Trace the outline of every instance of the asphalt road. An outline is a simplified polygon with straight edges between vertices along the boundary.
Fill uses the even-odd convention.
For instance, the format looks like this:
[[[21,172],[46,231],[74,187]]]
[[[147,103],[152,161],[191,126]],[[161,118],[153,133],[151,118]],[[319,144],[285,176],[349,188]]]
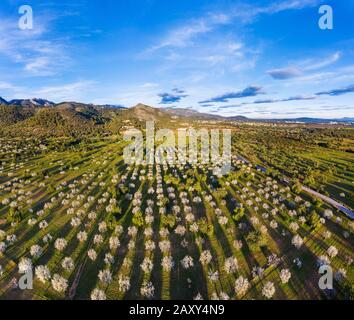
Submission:
[[[354,212],[344,206],[338,202],[332,199],[313,190],[307,187],[303,186],[302,187],[302,188],[304,191],[309,193],[317,197],[330,204],[334,207],[341,211],[345,214],[350,218],[353,219],[354,217]]]

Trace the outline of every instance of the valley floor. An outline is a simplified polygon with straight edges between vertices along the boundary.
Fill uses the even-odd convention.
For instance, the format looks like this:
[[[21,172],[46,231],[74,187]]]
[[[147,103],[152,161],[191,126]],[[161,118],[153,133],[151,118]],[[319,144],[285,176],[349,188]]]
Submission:
[[[21,145],[10,139],[1,141],[0,203],[0,298],[5,299],[322,299],[346,299],[352,297],[353,271],[353,220],[326,202],[319,203],[305,189],[297,193],[285,183],[243,161],[234,153],[233,171],[226,176],[216,177],[207,165],[181,165],[127,166],[122,159],[123,142],[116,139],[107,138],[82,145],[58,148],[55,144],[44,146],[33,140]],[[334,275],[334,290],[319,289],[319,265],[331,265]],[[22,290],[16,287],[22,271],[34,270],[34,290]]]

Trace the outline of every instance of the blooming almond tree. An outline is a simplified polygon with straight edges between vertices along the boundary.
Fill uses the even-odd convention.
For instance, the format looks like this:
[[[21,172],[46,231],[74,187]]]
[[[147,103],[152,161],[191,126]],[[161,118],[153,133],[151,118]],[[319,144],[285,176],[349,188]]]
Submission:
[[[108,284],[112,282],[112,275],[110,271],[106,269],[107,270],[103,270],[99,271],[98,277],[101,282],[107,285]]]
[[[229,274],[232,273],[236,272],[238,268],[238,262],[236,258],[237,257],[230,257],[225,260],[224,267],[225,272]]]
[[[37,245],[32,245],[34,246],[31,246],[30,252],[33,258],[39,258],[42,254],[43,251],[41,246]]]
[[[193,258],[192,257],[187,255],[187,256],[184,257],[181,261],[182,265],[184,269],[188,269],[194,266]]]
[[[262,289],[262,294],[265,298],[270,299],[272,298],[275,293],[275,287],[273,283],[269,281],[269,282],[266,283]]]
[[[303,243],[303,239],[298,235],[295,235],[292,239],[292,244],[296,247],[294,248],[300,249]]]
[[[50,280],[51,276],[50,272],[48,267],[43,265],[42,265],[35,267],[35,274],[39,281],[42,281],[40,282],[45,283]]]
[[[55,248],[59,251],[63,251],[67,245],[67,241],[63,238],[58,238],[55,242],[54,247],[55,245]]]
[[[235,284],[235,291],[236,295],[241,296],[243,296],[247,291],[249,287],[249,281],[245,278],[241,276],[240,277],[236,279]]]
[[[90,260],[95,261],[97,258],[97,254],[95,250],[93,249],[89,249],[91,250],[88,250],[87,254]]]
[[[337,256],[338,252],[337,248],[334,246],[330,246],[327,250],[327,254],[332,258],[335,258],[333,257]]]
[[[289,269],[282,269],[280,273],[281,282],[284,284],[287,284],[289,281],[291,277],[291,271],[290,273]]]
[[[148,298],[152,298],[154,295],[155,289],[151,282],[144,282],[142,286],[140,292],[142,296]]]
[[[5,252],[6,248],[6,243],[4,242],[0,242],[0,254]]]
[[[127,292],[130,288],[130,281],[129,277],[120,275],[119,277],[118,284],[119,291],[123,293]]]
[[[164,256],[162,260],[161,265],[163,269],[163,270],[168,272],[171,271],[171,270],[174,266],[174,262],[171,256]]]
[[[111,237],[109,240],[109,245],[111,250],[115,250],[116,249],[120,246],[120,242],[118,238],[119,237]]]
[[[79,242],[83,243],[83,242],[87,241],[87,232],[83,231],[80,231],[77,235],[77,240],[78,238]]]
[[[63,268],[67,271],[73,271],[75,267],[73,259],[69,257],[65,257],[62,262],[62,264],[61,264]]]
[[[66,290],[68,286],[68,281],[64,278],[57,274],[54,274],[52,280],[51,279],[52,286],[54,290],[60,293],[64,293]]]
[[[199,259],[202,265],[206,265],[210,263],[212,259],[212,256],[209,250],[206,250],[201,252],[200,259]]]
[[[32,270],[32,263],[30,259],[28,258],[22,258],[19,263],[18,266],[20,274],[21,273],[26,273]]]
[[[96,289],[93,290],[91,294],[91,300],[102,300],[100,301],[106,300],[106,296],[104,292],[104,291],[101,290],[96,288]]]

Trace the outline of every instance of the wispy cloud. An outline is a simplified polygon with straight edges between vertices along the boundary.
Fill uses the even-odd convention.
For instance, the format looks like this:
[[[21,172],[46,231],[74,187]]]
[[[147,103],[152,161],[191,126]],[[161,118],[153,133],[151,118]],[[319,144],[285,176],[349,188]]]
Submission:
[[[161,99],[158,95],[161,93],[161,85],[157,83],[147,82],[146,83],[123,86],[117,87],[114,83],[112,87],[108,86],[99,89],[94,99],[92,99],[92,103],[97,104],[121,104],[125,106],[130,107],[135,105],[139,103],[143,103],[152,106],[158,105]]]
[[[74,98],[79,98],[83,95],[91,88],[95,85],[94,81],[83,80],[74,82],[62,85],[54,86],[49,86],[43,87],[33,92],[40,97],[45,97],[49,99],[59,101],[70,100]]]
[[[240,2],[235,5],[230,9],[223,11],[211,13],[210,12],[206,13],[201,17],[197,19],[193,19],[188,21],[183,25],[169,31],[159,44],[151,47],[146,51],[153,52],[160,49],[168,47],[184,47],[193,43],[193,39],[200,35],[211,32],[221,26],[229,24],[237,20],[238,23],[243,25],[251,23],[257,16],[264,14],[272,15],[287,10],[297,10],[314,6],[320,2],[319,0],[291,0],[289,1],[274,2],[265,6],[259,6],[251,5]]]
[[[246,105],[251,105],[256,104],[254,105],[261,104],[270,104],[282,102],[299,101],[304,101],[313,100],[317,98],[316,96],[314,96],[296,95],[298,96],[287,97],[289,98],[275,99],[260,99],[253,101],[249,102],[245,102],[238,104],[220,106],[217,108],[221,110],[224,109],[228,109],[239,108]]]
[[[148,52],[153,52],[160,49],[168,47],[184,47],[192,43],[193,38],[197,37],[198,35],[210,32],[220,25],[226,24],[230,22],[230,17],[226,14],[221,13],[219,14],[207,14],[207,16],[189,21],[186,25],[178,27],[175,29],[170,31],[164,39],[158,44],[148,49]]]
[[[93,90],[97,84],[96,82],[89,80],[77,80],[79,81],[70,82],[62,84],[54,85],[50,85],[38,87],[26,86],[17,86],[7,82],[0,82],[0,90],[7,91],[6,97],[8,100],[21,98],[25,99],[38,98],[42,98],[53,101],[57,102],[70,101],[81,101],[86,98],[87,94]]]
[[[269,5],[268,7],[264,8],[264,10],[260,9],[260,12],[269,13],[269,14],[276,13],[287,10],[297,10],[302,9],[306,7],[312,7],[317,5],[322,1],[316,0],[288,0],[286,1],[276,2]]]
[[[306,62],[305,66],[303,68],[304,72],[305,71],[317,70],[331,65],[338,61],[341,58],[342,54],[341,52],[335,52],[334,54],[328,57],[321,60],[316,60],[312,59]]]
[[[220,106],[216,109],[218,110],[221,111],[219,110],[227,109],[231,109],[238,108],[242,107],[242,104],[238,104],[240,105],[228,105]]]
[[[334,96],[338,96],[350,93],[354,93],[354,85],[349,85],[349,86],[337,89],[334,89],[326,91],[316,93],[317,96],[325,95]]]
[[[6,82],[0,81],[0,90],[6,90],[17,91],[21,90],[21,88],[8,82]]]
[[[51,18],[42,16],[37,16],[33,30],[23,30],[19,29],[16,20],[6,19],[0,19],[0,57],[5,57],[15,65],[20,66],[23,71],[23,75],[40,76],[54,75],[65,66],[67,66],[70,60],[65,47],[64,40],[54,38],[48,39],[47,35]]]
[[[214,102],[227,102],[231,99],[233,99],[249,97],[258,96],[256,95],[264,94],[262,87],[253,85],[246,88],[240,91],[235,92],[231,92],[220,95],[207,100],[201,101],[198,103],[202,104],[206,104]]]
[[[46,74],[47,72],[48,74],[48,69],[50,65],[50,61],[49,57],[45,56],[39,56],[32,59],[26,63],[24,69],[34,74],[38,74],[42,73],[42,75],[44,70]]]
[[[316,99],[316,96],[309,96],[297,95],[299,96],[288,97],[290,98],[278,99],[271,99],[257,100],[251,103],[246,103],[249,104],[264,104],[282,102],[297,101],[312,100]]]
[[[285,80],[293,78],[298,77],[309,71],[312,71],[324,68],[333,64],[339,60],[341,56],[341,52],[337,52],[321,60],[309,59],[305,61],[302,61],[293,66],[288,66],[288,67],[273,69],[266,72],[274,79],[279,80]]]

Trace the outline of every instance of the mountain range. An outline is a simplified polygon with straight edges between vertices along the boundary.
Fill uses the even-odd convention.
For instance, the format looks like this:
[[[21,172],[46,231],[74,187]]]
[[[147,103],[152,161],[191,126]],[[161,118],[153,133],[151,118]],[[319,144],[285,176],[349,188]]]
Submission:
[[[7,105],[12,105],[26,107],[46,107],[53,106],[56,104],[52,102],[44,99],[39,99],[35,98],[31,99],[16,99],[8,101],[7,101],[1,97],[0,98],[0,104]]]
[[[74,126],[76,130],[87,130],[87,126],[91,127],[96,125],[108,127],[113,124],[121,127],[123,123],[133,122],[134,125],[138,122],[152,120],[158,123],[164,124],[176,121],[177,119],[187,121],[193,120],[208,121],[226,121],[249,122],[270,122],[277,123],[282,122],[289,123],[312,123],[316,124],[337,122],[341,123],[354,124],[354,118],[330,119],[304,118],[288,119],[251,119],[241,116],[224,117],[220,115],[215,115],[206,113],[202,113],[192,109],[186,108],[154,108],[143,104],[139,104],[131,108],[126,108],[120,105],[99,105],[70,102],[55,103],[44,99],[32,98],[34,99],[16,99],[8,101],[0,97],[0,122],[10,126],[20,123],[24,127],[29,128],[53,125],[54,127],[59,126],[62,128],[68,127],[72,129]]]

